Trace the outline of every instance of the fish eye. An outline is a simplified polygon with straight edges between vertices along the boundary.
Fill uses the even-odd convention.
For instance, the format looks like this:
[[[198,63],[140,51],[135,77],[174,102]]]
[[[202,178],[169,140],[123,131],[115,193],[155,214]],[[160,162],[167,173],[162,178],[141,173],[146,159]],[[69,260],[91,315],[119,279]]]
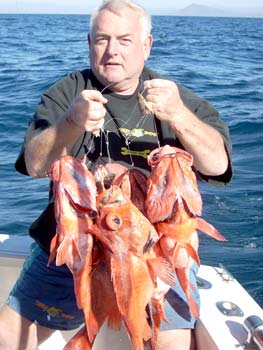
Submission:
[[[109,229],[114,230],[115,230],[119,229],[122,225],[122,220],[120,216],[116,214],[108,213],[105,218],[106,225],[107,225]]]
[[[121,221],[119,217],[115,217],[113,220],[114,223],[118,225],[120,225]]]

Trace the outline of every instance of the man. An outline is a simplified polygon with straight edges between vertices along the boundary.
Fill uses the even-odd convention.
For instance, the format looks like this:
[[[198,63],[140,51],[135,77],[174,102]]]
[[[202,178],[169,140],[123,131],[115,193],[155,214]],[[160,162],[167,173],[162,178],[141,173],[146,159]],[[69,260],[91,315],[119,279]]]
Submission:
[[[68,77],[59,82],[43,95],[41,102],[26,134],[24,146],[16,164],[18,170],[33,177],[44,177],[55,159],[67,154],[80,157],[86,153],[88,166],[92,170],[96,164],[108,162],[109,158],[128,166],[133,162],[136,167],[149,171],[146,161],[146,157],[152,149],[158,147],[158,141],[183,148],[193,155],[195,172],[206,182],[228,183],[231,177],[230,150],[231,146],[227,129],[212,106],[183,87],[160,77],[155,73],[144,67],[151,50],[152,42],[150,18],[141,7],[128,0],[112,0],[104,2],[92,18],[88,40],[90,51],[90,70],[73,73]],[[0,314],[0,350],[31,350],[56,329],[74,329],[83,322],[82,312],[78,310],[75,303],[72,279],[69,271],[64,267],[46,266],[50,241],[54,232],[52,225],[53,221],[52,206],[50,206],[30,228],[30,233],[39,244],[34,246],[21,275]],[[177,315],[169,330],[160,333],[160,349],[194,349],[194,342],[190,329],[194,327],[195,319]],[[138,107],[137,92],[143,92],[147,102],[151,103],[155,118],[144,117]],[[60,311],[53,316],[44,312],[41,306],[46,305]],[[196,269],[192,267],[192,283],[194,283]]]

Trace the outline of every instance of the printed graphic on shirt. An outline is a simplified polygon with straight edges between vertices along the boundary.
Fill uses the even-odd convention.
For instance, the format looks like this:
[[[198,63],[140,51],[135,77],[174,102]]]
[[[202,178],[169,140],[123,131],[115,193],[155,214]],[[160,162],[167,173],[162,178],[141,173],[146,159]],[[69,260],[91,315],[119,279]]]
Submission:
[[[130,130],[125,128],[119,128],[119,130],[124,137],[133,137],[137,138],[147,136],[157,137],[157,133],[155,132],[148,131],[141,128],[134,128]]]
[[[121,154],[125,156],[129,155],[130,156],[139,156],[145,158],[146,160],[149,154],[150,154],[150,150],[148,149],[147,149],[143,151],[136,151],[129,149],[125,147],[122,147],[121,150]]]
[[[74,316],[65,314],[61,309],[57,308],[54,306],[48,306],[45,304],[37,300],[36,299],[35,305],[37,306],[47,313],[47,318],[49,319],[57,317],[60,317],[71,320],[74,319]]]

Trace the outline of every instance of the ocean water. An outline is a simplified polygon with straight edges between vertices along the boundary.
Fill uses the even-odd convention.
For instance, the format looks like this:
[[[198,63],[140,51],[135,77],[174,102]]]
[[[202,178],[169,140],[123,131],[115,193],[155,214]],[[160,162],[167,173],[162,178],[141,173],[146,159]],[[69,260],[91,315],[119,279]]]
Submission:
[[[263,308],[263,112],[263,41],[263,19],[227,18],[161,17],[155,16],[153,20],[154,43],[151,57],[148,61],[148,66],[166,76],[186,85],[198,94],[209,100],[220,111],[222,119],[229,125],[233,146],[233,162],[234,176],[230,185],[220,188],[200,184],[204,207],[203,217],[219,229],[227,239],[227,242],[219,243],[200,234],[200,255],[202,263],[216,265],[222,262]],[[32,116],[41,94],[54,82],[73,71],[86,68],[88,64],[88,49],[86,40],[89,20],[88,16],[77,15],[0,15],[0,190],[0,233],[7,233],[11,235],[27,235],[29,225],[40,213],[47,203],[48,179],[33,179],[21,175],[14,170],[14,163],[20,148],[29,118]]]

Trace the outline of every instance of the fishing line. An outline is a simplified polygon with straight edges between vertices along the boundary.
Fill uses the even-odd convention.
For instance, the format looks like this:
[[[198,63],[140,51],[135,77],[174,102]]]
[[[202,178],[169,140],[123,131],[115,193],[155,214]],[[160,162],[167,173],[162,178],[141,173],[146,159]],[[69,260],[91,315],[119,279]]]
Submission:
[[[159,149],[161,147],[159,138],[158,134],[158,130],[155,117],[154,118],[153,116],[153,120],[154,130],[157,136],[157,143]],[[153,115],[154,116],[154,113]]]
[[[131,166],[134,166],[134,162],[131,153],[130,144],[137,138],[135,134],[133,137],[132,131],[133,130],[143,126],[146,122],[146,118],[153,117],[153,123],[154,131],[157,136],[157,144],[160,149],[160,143],[158,135],[156,121],[154,117],[154,113],[150,112],[151,113],[142,113],[141,118],[137,122],[134,127],[126,136],[124,132],[120,132],[125,141],[125,143],[129,151],[130,160]],[[119,131],[120,128],[117,121],[122,122],[124,119],[111,117],[113,118],[104,124],[101,129],[100,150],[100,157],[102,157],[103,151],[103,139],[102,135],[104,136],[106,147],[107,156],[111,164],[112,161],[110,153],[109,136],[110,130],[107,130],[107,125],[113,121],[116,125]],[[133,109],[130,115],[126,121],[122,124],[122,128],[129,124],[136,112],[136,108],[139,104],[139,99],[137,99],[137,103],[135,104]],[[129,79],[129,77],[124,78],[124,79],[117,82],[112,82],[105,86],[100,92],[101,94],[105,91],[110,87],[123,81]],[[86,149],[88,155],[91,150],[95,135],[93,133],[89,149]],[[145,89],[142,89],[141,96],[145,91]],[[142,111],[140,107],[138,108]]]
[[[107,127],[107,123],[106,123],[102,126],[101,131],[102,135],[103,134],[105,139],[107,156],[109,160],[110,164],[112,162],[111,155],[110,156],[109,136],[110,131],[106,129]],[[117,84],[127,79],[129,79],[129,77],[127,77],[122,80],[117,82],[113,82],[105,86],[100,92],[101,94],[112,85]],[[128,123],[134,115],[136,108],[137,105],[135,105],[131,114],[127,120],[126,120],[122,126],[123,127],[128,124]],[[130,148],[129,146],[132,141],[129,142],[129,136],[127,137],[123,134],[121,133],[125,140],[125,144],[130,152]],[[116,122],[120,121],[120,122],[124,121],[120,118],[114,118],[113,116],[112,120],[109,120],[108,123],[109,123],[113,120],[115,123],[119,131],[119,126]],[[100,152],[100,156],[102,156],[103,141],[103,137],[101,137]],[[131,153],[130,156],[130,160],[131,166],[134,166],[134,162]]]
[[[129,152],[130,162],[131,166],[134,166],[134,161],[132,157],[130,146],[130,145],[136,138],[136,136],[132,137],[132,130],[135,129],[139,128],[139,126],[143,126],[145,122],[148,117],[148,115],[142,115],[142,117],[138,120],[133,129],[128,131],[130,132],[126,135],[123,131],[122,133],[119,129],[118,121],[122,122],[123,120],[120,118],[112,118],[125,141],[125,145],[126,145]],[[108,124],[112,122],[110,119],[107,123],[106,122],[101,130],[101,131],[104,135],[107,149],[107,155],[111,162],[111,160],[109,146],[109,139],[108,134],[109,136],[110,131],[106,129]],[[125,127],[133,117],[135,115],[136,109],[138,102],[136,103],[128,119],[122,124],[122,128],[126,128]],[[102,137],[101,139],[101,150],[102,148]]]
[[[137,102],[134,107],[128,119],[123,123],[122,127],[125,127],[133,117],[135,113],[136,109],[137,105],[138,107],[138,102]],[[117,84],[125,80],[130,79],[128,78],[124,78],[124,79],[118,82],[113,82],[104,87],[100,92],[101,94],[107,89],[111,86],[115,84]],[[142,119],[148,115],[142,115],[142,118],[136,123],[135,127],[137,127],[139,126]],[[119,118],[114,118],[114,120],[118,122],[119,121],[123,122],[123,119]],[[105,123],[103,127],[107,125]],[[143,93],[145,90],[142,91],[142,92]],[[124,135],[123,135],[124,137],[126,136]]]

